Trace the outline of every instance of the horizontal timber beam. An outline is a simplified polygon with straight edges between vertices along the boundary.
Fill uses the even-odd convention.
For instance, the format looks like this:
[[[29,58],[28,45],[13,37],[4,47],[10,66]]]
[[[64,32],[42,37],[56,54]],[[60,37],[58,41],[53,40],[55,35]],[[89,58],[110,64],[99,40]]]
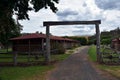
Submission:
[[[43,26],[47,26],[58,25],[78,25],[83,24],[83,25],[96,24],[101,24],[101,20],[96,20],[92,21],[47,21],[43,22]]]

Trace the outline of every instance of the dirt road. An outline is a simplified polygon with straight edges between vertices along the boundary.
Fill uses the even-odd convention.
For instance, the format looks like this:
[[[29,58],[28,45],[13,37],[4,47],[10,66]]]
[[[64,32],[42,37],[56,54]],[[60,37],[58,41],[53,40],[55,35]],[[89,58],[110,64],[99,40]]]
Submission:
[[[109,76],[104,75],[104,76],[99,73],[92,65],[90,61],[89,61],[87,56],[88,56],[87,54],[89,46],[88,48],[87,46],[83,48],[83,46],[81,50],[81,48],[74,54],[73,54],[65,60],[59,64],[57,65],[56,69],[55,69],[49,73],[51,74],[49,75],[47,80],[116,80],[118,79],[107,77]]]

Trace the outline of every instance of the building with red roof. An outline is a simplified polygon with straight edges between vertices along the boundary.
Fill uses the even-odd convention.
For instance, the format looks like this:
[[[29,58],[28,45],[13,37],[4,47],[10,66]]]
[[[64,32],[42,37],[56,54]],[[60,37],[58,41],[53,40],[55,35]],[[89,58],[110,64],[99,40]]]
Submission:
[[[46,35],[41,33],[32,33],[30,34],[22,35],[22,36],[10,39],[12,42],[12,48],[14,52],[25,53],[30,52],[34,54],[38,52],[38,53],[41,52],[45,51],[46,50],[45,46],[46,48]],[[51,52],[53,49],[53,51],[60,47],[66,49],[74,47],[79,45],[79,42],[78,41],[66,38],[59,37],[57,36],[52,36],[51,34],[50,39]]]
[[[112,48],[116,49],[116,50],[120,51],[120,38],[116,38],[112,40]]]

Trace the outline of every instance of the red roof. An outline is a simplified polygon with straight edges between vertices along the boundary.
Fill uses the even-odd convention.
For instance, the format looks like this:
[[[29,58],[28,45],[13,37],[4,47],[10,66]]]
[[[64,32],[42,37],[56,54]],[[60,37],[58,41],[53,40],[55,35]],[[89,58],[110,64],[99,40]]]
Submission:
[[[11,40],[18,40],[31,39],[41,38],[45,39],[46,37],[46,35],[45,34],[33,33],[32,34],[22,35],[22,36],[10,39]],[[71,41],[78,42],[76,40],[68,39],[69,38],[64,38],[56,36],[50,36],[50,39],[54,40],[58,40]]]
[[[117,39],[113,39],[112,41],[120,41],[120,38],[115,38]]]
[[[11,40],[16,40],[29,39],[41,38],[45,38],[47,36],[44,34],[33,33],[31,34],[22,35],[22,36],[10,39]]]

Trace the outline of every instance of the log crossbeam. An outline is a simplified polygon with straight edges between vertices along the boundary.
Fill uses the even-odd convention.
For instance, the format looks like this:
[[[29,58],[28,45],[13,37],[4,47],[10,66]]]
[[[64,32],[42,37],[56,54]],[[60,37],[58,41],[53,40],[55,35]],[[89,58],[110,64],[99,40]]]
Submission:
[[[84,25],[97,24],[101,24],[101,21],[100,20],[96,20],[94,21],[47,21],[43,22],[43,26],[49,26],[62,25],[81,25],[79,24]]]

